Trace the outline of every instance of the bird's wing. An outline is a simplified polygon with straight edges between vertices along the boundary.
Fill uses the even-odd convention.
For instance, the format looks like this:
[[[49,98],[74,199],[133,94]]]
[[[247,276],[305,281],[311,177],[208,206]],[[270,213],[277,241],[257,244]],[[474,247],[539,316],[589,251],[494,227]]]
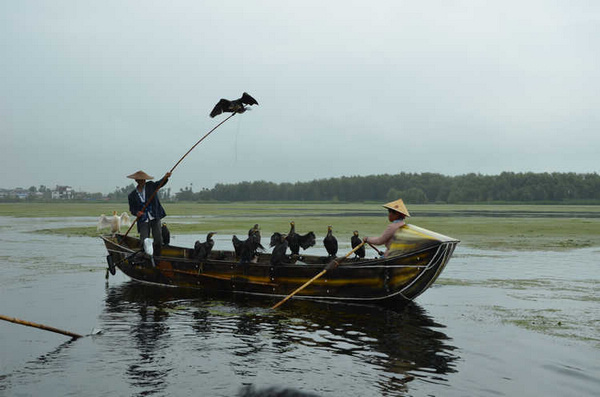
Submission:
[[[97,229],[98,231],[104,228],[106,228],[111,227],[112,223],[111,217],[107,217],[106,215],[102,214],[99,218],[97,226]]]
[[[315,245],[316,241],[316,237],[314,233],[315,232],[310,232],[305,235],[300,235],[299,238],[299,243],[302,248],[306,250],[306,249]]]
[[[123,212],[120,216],[120,222],[122,226],[127,226],[127,227],[131,226],[131,221],[129,216],[127,212]]]
[[[258,105],[258,102],[251,96],[245,92],[244,92],[241,98],[240,98],[242,103],[249,105]]]
[[[210,115],[211,118],[223,113],[224,110],[228,108],[230,101],[226,99],[221,99],[215,106],[211,112]]]

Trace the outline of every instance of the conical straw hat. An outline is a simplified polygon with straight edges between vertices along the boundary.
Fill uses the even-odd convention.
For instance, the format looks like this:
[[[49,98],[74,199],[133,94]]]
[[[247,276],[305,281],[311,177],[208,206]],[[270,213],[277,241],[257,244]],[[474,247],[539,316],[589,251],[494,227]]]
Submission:
[[[397,199],[399,200],[393,201],[391,202],[383,205],[383,207],[400,213],[406,216],[406,217],[410,217],[410,215],[402,199]]]
[[[150,180],[154,178],[153,176],[150,176],[143,171],[141,170],[138,171],[126,177],[129,178],[137,180]]]

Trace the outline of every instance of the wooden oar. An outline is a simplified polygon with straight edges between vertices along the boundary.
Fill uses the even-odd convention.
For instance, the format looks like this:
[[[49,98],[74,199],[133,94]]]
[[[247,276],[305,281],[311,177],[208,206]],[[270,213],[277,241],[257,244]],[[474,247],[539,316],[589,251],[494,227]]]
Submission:
[[[78,334],[71,332],[40,324],[19,319],[2,315],[0,315],[0,319],[11,322],[23,325],[41,329],[69,336],[75,339],[82,337],[83,335]]]
[[[384,252],[375,247],[374,245],[369,242],[366,243],[370,245],[369,246],[375,250],[376,250],[376,251],[380,256],[384,255]]]
[[[365,244],[364,240],[362,243],[358,245],[344,256],[340,259],[335,259],[328,264],[322,271],[315,276],[300,287],[298,288],[282,300],[272,307],[272,309],[276,309],[288,300],[306,287],[319,278],[325,274],[328,270],[336,268],[341,262],[347,258]]]
[[[166,182],[166,176],[172,174],[175,169],[192,150],[214,131],[237,113],[237,110],[217,125],[207,133],[190,148],[178,161],[164,177],[163,177],[159,186],[149,198],[141,211],[143,213],[147,208],[150,204],[155,196],[162,187]],[[139,216],[136,216],[136,219],[132,223],[129,228],[126,232],[121,238],[125,238],[139,219]]]

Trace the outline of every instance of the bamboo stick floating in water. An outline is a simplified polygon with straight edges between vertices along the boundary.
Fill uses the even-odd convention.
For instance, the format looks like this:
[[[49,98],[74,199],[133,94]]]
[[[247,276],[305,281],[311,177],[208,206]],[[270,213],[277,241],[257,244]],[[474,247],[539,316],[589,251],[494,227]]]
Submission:
[[[48,326],[41,324],[36,323],[23,320],[17,318],[0,315],[0,319],[18,324],[24,325],[49,331],[69,336],[76,339],[82,337],[82,335],[63,330]]]

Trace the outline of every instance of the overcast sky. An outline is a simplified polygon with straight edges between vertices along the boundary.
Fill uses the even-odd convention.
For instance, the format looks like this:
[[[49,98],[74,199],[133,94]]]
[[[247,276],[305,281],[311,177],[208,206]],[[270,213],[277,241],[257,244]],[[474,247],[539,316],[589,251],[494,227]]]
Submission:
[[[156,177],[163,176],[194,143],[226,116],[207,116],[219,98],[236,99],[246,90],[261,104],[243,115],[236,115],[205,140],[175,170],[170,185],[173,193],[192,183],[194,191],[220,183],[261,180],[291,182],[341,176],[410,172],[433,172],[451,175],[470,173],[497,174],[501,172],[600,172],[600,1],[321,1],[121,1],[17,1],[0,1],[0,188],[69,185],[78,190],[107,193],[132,182],[124,177],[140,169]]]

